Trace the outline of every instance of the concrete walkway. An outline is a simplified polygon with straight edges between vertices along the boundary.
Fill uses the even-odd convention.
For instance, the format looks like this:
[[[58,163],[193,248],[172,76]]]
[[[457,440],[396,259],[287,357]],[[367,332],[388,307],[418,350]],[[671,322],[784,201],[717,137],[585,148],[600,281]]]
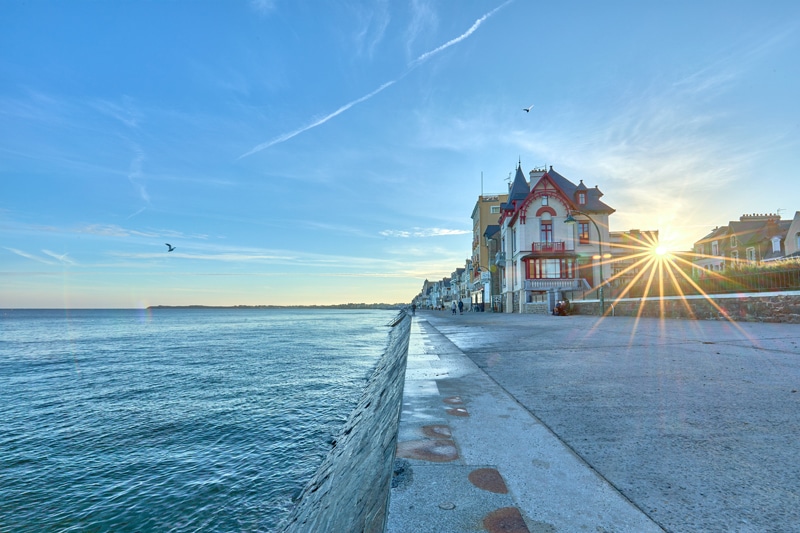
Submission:
[[[468,313],[418,312],[412,325],[397,454],[399,465],[392,488],[387,529],[388,533],[494,531],[566,532],[733,531],[796,531],[800,518],[800,364],[800,326],[622,318],[562,317]]]

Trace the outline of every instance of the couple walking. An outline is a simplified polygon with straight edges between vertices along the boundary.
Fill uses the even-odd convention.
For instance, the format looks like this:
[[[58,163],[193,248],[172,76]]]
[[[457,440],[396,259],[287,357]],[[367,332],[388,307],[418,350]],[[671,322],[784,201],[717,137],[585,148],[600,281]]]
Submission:
[[[453,301],[451,306],[452,314],[455,315],[456,313],[457,308],[459,313],[459,314],[463,314],[463,305],[464,307],[463,301],[459,300],[457,304],[456,305],[456,301]]]

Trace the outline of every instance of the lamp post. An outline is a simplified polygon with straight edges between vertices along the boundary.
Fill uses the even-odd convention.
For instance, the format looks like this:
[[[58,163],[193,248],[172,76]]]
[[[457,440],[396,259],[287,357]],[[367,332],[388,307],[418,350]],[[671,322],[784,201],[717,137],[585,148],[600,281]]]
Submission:
[[[564,222],[569,225],[573,225],[578,222],[572,215],[573,212],[587,217],[592,223],[597,231],[598,237],[599,265],[600,284],[598,290],[601,308],[601,317],[605,314],[604,286],[603,269],[602,235],[597,224],[591,216],[586,213],[576,210],[568,210],[567,216]]]

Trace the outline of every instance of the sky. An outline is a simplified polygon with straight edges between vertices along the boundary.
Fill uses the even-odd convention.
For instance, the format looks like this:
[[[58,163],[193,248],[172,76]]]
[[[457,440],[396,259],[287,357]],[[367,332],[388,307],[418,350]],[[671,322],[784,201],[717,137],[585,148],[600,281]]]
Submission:
[[[548,165],[572,181],[599,187],[614,212],[610,230],[659,230],[663,245],[683,251],[714,228],[747,213],[776,213],[790,219],[800,207],[800,2],[771,0],[641,1],[424,0],[88,1],[8,0],[0,3],[0,308],[139,308],[151,305],[266,305],[409,302],[427,280],[446,278],[471,255],[472,211],[479,194],[504,193],[518,163],[525,172]]]

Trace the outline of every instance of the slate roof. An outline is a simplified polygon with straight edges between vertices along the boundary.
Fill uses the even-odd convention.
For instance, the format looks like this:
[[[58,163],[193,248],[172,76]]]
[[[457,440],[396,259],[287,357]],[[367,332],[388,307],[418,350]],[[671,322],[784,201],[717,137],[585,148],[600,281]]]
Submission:
[[[500,226],[498,225],[487,225],[486,229],[483,235],[487,238],[490,238],[498,232],[500,231]]]
[[[587,188],[583,183],[582,179],[578,186],[552,169],[552,165],[550,168],[540,180],[549,177],[554,184],[559,187],[570,200],[577,201],[576,193],[580,191],[585,191],[587,195],[586,204],[579,209],[585,211],[612,214],[615,210],[600,200],[603,194],[596,185],[594,188]]]
[[[530,192],[530,187],[521,168],[521,164],[519,164],[517,168],[515,177],[509,191],[507,202],[500,205],[500,209],[514,209],[514,202],[521,202],[527,197]]]

